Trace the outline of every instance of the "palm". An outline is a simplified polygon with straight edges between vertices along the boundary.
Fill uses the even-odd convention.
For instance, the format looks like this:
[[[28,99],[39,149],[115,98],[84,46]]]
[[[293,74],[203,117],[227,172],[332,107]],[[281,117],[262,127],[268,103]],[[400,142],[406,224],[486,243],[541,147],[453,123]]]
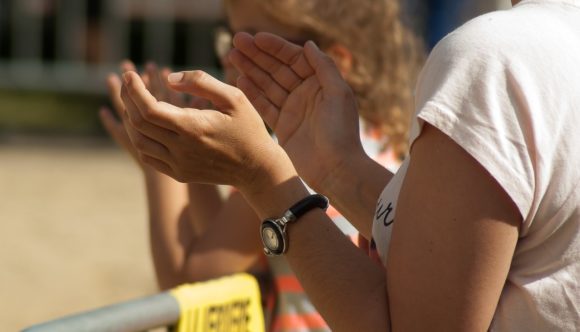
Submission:
[[[285,149],[301,176],[314,188],[323,181],[327,173],[342,163],[345,157],[358,150],[362,152],[358,131],[358,119],[354,95],[339,73],[333,61],[322,53],[312,43],[303,48],[274,35],[262,33],[253,37],[247,34],[239,33],[234,40],[235,49],[230,55],[230,60],[244,76],[238,80],[238,85],[250,99],[255,107],[277,135],[281,146]]]
[[[299,173],[311,186],[316,187],[324,178],[327,174],[326,170],[336,167],[341,163],[340,157],[342,153],[358,147],[358,127],[352,124],[357,124],[357,115],[353,97],[346,93],[344,99],[329,93],[322,88],[313,75],[291,92],[280,111],[274,129],[280,144],[288,154],[294,163]],[[313,163],[320,165],[324,163],[324,167],[314,167]]]

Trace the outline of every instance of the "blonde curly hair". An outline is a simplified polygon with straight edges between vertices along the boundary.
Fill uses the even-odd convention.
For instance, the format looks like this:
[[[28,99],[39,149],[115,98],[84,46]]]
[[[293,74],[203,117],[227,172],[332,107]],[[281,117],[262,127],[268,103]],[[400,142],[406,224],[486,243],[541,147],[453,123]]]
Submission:
[[[388,138],[385,148],[391,149],[402,159],[407,152],[408,146],[408,133],[413,107],[413,90],[424,56],[422,45],[412,31],[402,23],[398,0],[260,0],[253,3],[261,7],[266,13],[282,24],[303,32],[304,36],[315,41],[323,49],[337,43],[347,48],[353,54],[353,64],[352,69],[345,78],[353,90],[357,98],[359,109],[359,114],[366,123],[377,129]],[[226,0],[226,4],[236,0]]]

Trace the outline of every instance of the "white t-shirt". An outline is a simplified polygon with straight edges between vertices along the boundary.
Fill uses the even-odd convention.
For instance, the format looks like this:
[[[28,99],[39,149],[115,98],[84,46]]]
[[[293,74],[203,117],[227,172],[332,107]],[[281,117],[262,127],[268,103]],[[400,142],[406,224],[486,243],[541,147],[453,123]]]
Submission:
[[[580,0],[527,0],[509,10],[492,13],[472,20],[442,40],[432,52],[420,77],[416,93],[416,116],[411,133],[411,142],[419,136],[424,122],[429,123],[450,137],[484,167],[497,181],[517,206],[523,218],[518,241],[508,277],[491,326],[491,331],[580,331]],[[406,160],[380,197],[373,226],[373,237],[382,260],[385,265],[391,229],[395,219],[398,194],[410,161]]]

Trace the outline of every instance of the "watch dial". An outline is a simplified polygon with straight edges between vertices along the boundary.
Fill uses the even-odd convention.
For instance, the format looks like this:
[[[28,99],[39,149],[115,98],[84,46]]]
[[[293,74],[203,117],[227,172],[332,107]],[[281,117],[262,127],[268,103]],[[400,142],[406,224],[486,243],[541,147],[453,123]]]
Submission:
[[[266,247],[276,250],[279,246],[279,243],[278,238],[275,232],[272,228],[267,227],[263,229],[263,237]]]

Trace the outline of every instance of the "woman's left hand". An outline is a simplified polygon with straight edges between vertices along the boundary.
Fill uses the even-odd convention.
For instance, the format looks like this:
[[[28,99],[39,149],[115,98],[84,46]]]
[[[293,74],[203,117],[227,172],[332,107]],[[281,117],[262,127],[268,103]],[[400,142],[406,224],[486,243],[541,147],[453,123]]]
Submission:
[[[349,162],[361,160],[366,157],[360,141],[356,99],[351,89],[343,79],[333,60],[317,48],[314,43],[308,42],[304,48],[269,33],[259,33],[254,37],[246,33],[238,33],[234,39],[235,48],[230,54],[230,60],[242,74],[237,84],[260,113],[265,121],[274,131],[280,143],[292,160],[301,177],[316,191],[326,193],[328,188],[336,181],[336,172],[345,167]]]

